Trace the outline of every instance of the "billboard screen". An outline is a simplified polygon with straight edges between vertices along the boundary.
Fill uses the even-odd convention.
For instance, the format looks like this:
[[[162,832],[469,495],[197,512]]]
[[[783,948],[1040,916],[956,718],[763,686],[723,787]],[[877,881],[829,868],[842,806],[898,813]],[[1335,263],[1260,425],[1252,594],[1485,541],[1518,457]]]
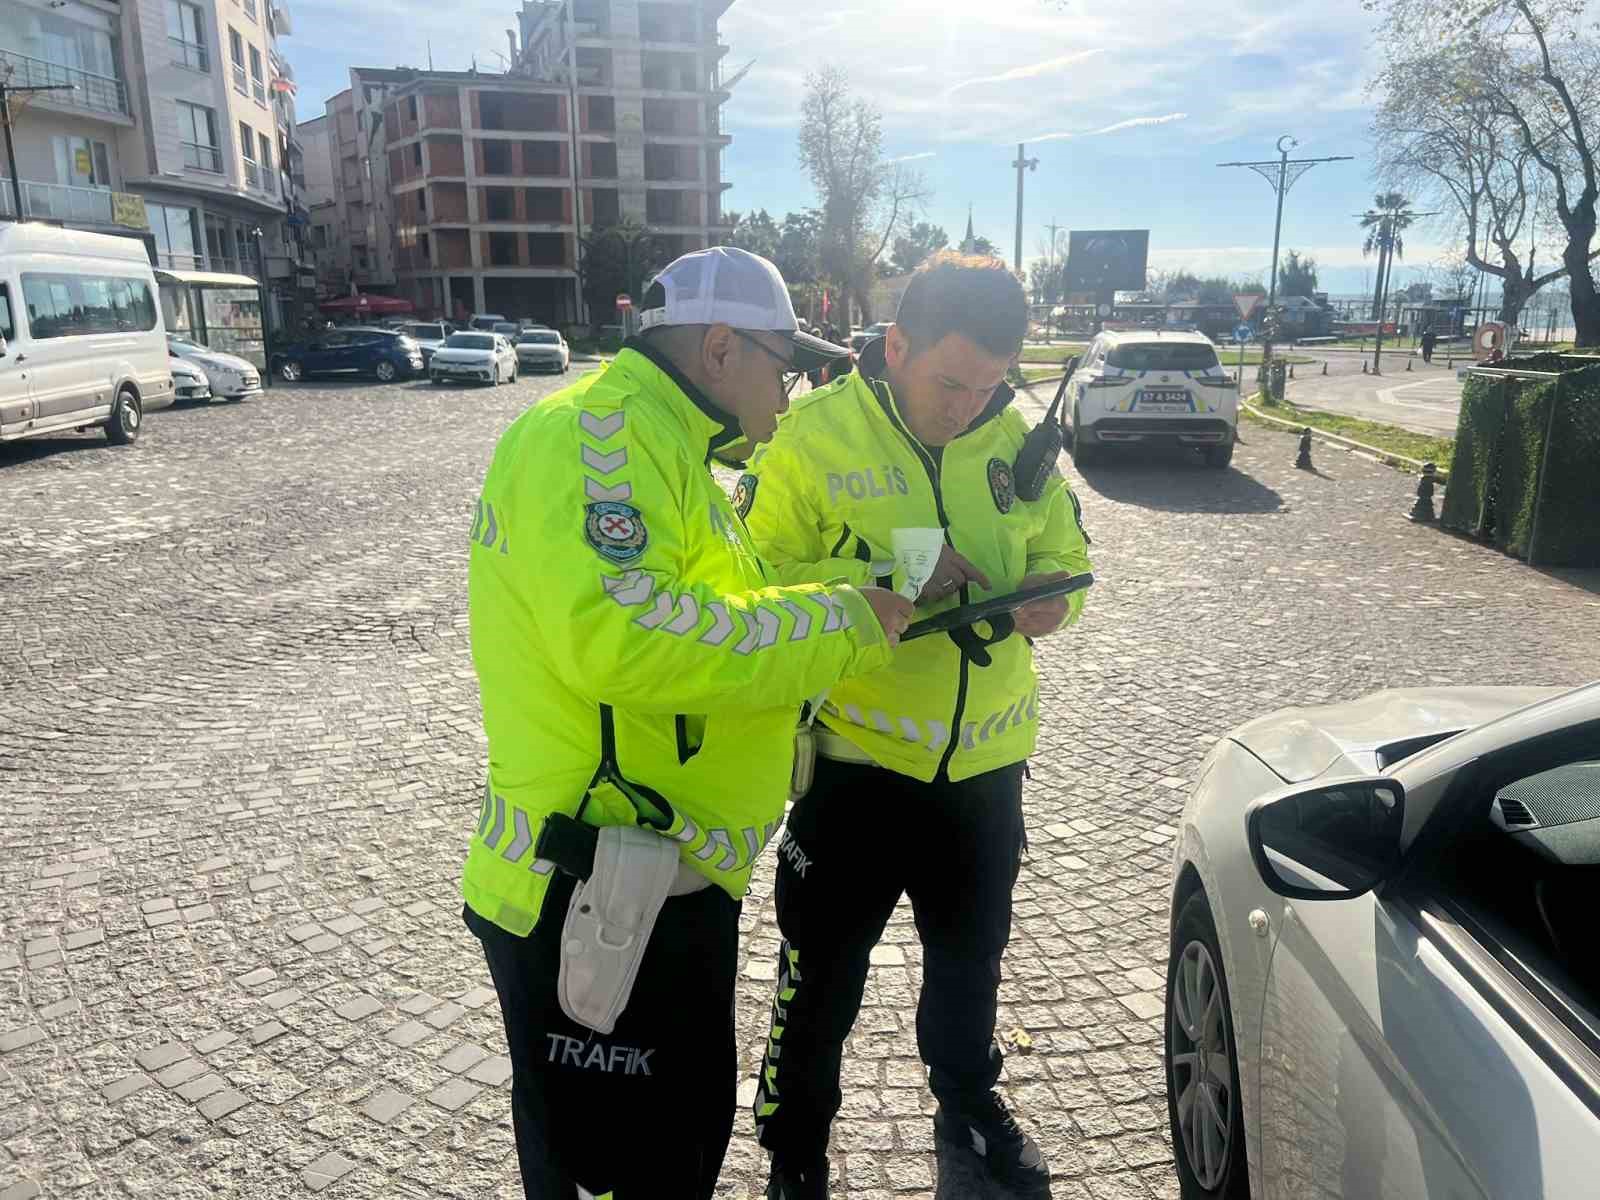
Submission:
[[[1071,231],[1064,291],[1106,294],[1117,291],[1141,291],[1145,288],[1149,234],[1149,230]]]

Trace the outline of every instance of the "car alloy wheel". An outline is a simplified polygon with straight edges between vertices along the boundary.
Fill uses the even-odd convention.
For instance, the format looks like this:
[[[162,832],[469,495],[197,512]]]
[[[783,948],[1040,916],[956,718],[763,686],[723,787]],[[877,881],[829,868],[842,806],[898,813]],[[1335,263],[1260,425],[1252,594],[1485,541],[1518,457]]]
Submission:
[[[384,382],[392,382],[396,376],[396,368],[392,362],[385,360],[379,362],[375,369],[377,380]]]
[[[280,364],[279,373],[282,379],[287,382],[296,382],[302,378],[303,373],[301,364],[294,360],[286,360]]]
[[[1234,1130],[1232,1124],[1235,1083],[1228,1050],[1223,999],[1223,986],[1208,946],[1195,939],[1184,947],[1171,983],[1169,1005],[1171,1086],[1176,1094],[1177,1121],[1182,1137],[1182,1151],[1198,1183],[1209,1192],[1218,1189],[1227,1173]]]

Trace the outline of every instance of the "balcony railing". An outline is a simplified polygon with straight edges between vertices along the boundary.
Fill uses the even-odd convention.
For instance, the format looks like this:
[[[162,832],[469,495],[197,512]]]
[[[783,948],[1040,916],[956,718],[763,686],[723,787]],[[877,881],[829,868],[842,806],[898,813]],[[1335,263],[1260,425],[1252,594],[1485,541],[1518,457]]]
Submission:
[[[179,37],[169,35],[168,41],[171,48],[172,61],[176,64],[198,72],[209,73],[209,60],[206,45],[199,43],[190,42]]]
[[[53,220],[83,224],[113,225],[112,192],[108,190],[25,181],[21,182],[23,217],[39,220]],[[16,219],[10,178],[0,178],[0,216]]]
[[[5,76],[8,87],[19,88],[69,85],[73,91],[42,93],[41,98],[54,102],[92,111],[128,115],[125,84],[119,79],[38,59],[0,48],[0,76]]]
[[[234,90],[242,96],[248,96],[247,77],[243,64],[235,63],[232,66],[232,79]]]
[[[187,168],[202,170],[214,173],[222,173],[220,151],[216,146],[187,142],[183,142],[184,164]]]
[[[261,173],[256,163],[249,160],[244,160],[244,176],[247,186],[253,189],[258,189],[261,185]]]

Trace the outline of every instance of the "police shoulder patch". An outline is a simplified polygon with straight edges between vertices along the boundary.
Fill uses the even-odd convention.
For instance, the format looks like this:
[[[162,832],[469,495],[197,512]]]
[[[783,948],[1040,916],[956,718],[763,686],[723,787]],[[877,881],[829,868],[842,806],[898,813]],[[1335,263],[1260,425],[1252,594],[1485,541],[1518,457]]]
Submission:
[[[747,518],[754,505],[759,477],[749,473],[744,473],[740,478],[736,486],[732,499],[733,506],[741,519]]]
[[[638,509],[628,504],[617,502],[598,502],[586,505],[585,535],[590,544],[605,558],[618,563],[631,562],[642,555],[648,544],[648,535],[645,523]]]
[[[1012,465],[997,457],[989,460],[987,467],[987,477],[993,499],[998,511],[1003,514],[1008,513],[1013,506],[1016,497],[1014,473]]]

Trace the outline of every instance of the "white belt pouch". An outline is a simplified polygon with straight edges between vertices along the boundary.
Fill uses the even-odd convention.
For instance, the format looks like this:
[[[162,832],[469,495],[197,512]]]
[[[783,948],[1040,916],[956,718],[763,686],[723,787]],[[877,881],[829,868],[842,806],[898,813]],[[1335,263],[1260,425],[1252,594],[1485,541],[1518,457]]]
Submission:
[[[628,1002],[653,927],[678,874],[677,844],[647,829],[630,826],[609,826],[599,829],[592,873],[573,892],[563,929],[558,994],[562,1010],[572,1020],[601,1034],[610,1034]]]

